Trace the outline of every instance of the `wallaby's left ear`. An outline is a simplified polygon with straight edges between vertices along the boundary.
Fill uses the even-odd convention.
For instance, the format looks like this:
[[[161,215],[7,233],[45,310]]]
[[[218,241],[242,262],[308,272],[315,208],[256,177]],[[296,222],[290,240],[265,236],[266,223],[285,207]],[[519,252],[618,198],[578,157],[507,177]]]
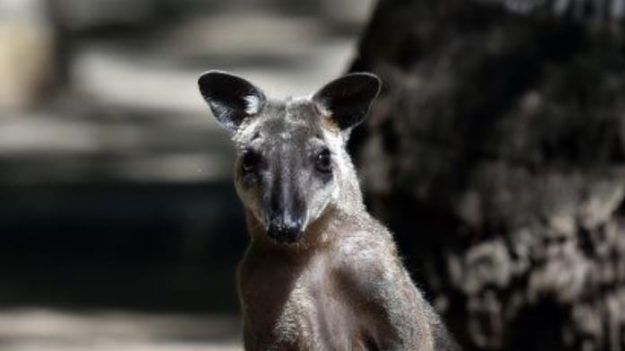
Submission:
[[[259,113],[264,106],[266,99],[264,93],[247,80],[234,75],[219,71],[208,71],[201,75],[198,81],[199,88],[202,95],[210,107],[214,115],[221,125],[232,131],[236,131],[242,122],[247,118]]]
[[[375,75],[368,73],[352,73],[337,79],[327,84],[314,95],[312,99],[319,107],[322,112],[326,112],[331,120],[342,130],[349,130],[361,123],[364,119],[373,101],[377,96],[380,90],[381,84],[381,80]]]

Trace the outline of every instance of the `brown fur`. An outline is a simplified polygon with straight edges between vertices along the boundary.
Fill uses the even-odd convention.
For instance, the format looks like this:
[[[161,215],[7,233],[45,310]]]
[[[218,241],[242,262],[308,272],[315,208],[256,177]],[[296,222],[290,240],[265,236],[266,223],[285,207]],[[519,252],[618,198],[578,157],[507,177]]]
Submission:
[[[263,240],[252,242],[240,267],[239,278],[240,296],[246,323],[245,337],[247,350],[405,350],[408,345],[415,350],[434,350],[431,314],[424,308],[426,303],[404,270],[398,257],[396,248],[389,233],[378,223],[366,214],[341,213],[339,209],[329,209],[324,222],[310,228],[306,236],[317,237],[323,235],[312,231],[323,231],[331,240],[298,248],[285,247]],[[250,229],[259,227],[250,222]]]

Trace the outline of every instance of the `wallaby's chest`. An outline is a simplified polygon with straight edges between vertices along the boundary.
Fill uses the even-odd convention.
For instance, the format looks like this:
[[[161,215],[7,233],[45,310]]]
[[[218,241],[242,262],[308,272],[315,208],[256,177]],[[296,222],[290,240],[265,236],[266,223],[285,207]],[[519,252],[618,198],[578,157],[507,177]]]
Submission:
[[[350,291],[341,277],[338,265],[327,256],[322,255],[313,257],[300,269],[296,263],[272,259],[264,262],[255,260],[246,260],[242,263],[240,281],[240,289],[244,312],[246,334],[257,343],[258,349],[333,350],[365,350],[364,341],[366,339],[368,314],[366,306],[359,304],[358,291]]]

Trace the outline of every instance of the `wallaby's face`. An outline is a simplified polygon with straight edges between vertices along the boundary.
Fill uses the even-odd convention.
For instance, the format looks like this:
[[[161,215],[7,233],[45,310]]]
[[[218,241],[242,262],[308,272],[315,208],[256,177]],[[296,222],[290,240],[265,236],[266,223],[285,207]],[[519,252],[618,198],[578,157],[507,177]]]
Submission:
[[[320,127],[309,120],[316,113],[310,106],[304,105],[288,107],[283,105],[256,123],[244,127],[237,139],[238,148],[240,151],[235,171],[235,184],[239,195],[246,206],[265,226],[270,237],[280,242],[292,242],[298,240],[310,221],[317,218],[329,202],[333,201],[337,186],[334,172],[331,146]]]
[[[201,76],[199,82],[200,90],[218,121],[230,131],[237,148],[238,157],[235,170],[235,184],[238,194],[245,206],[263,227],[267,237],[279,243],[294,243],[301,239],[309,225],[321,217],[328,206],[337,201],[340,193],[341,162],[348,162],[344,146],[351,129],[362,121],[379,90],[379,78],[369,74],[352,74],[331,82],[309,99],[280,101],[269,101],[261,90],[241,78],[220,72],[210,71]]]

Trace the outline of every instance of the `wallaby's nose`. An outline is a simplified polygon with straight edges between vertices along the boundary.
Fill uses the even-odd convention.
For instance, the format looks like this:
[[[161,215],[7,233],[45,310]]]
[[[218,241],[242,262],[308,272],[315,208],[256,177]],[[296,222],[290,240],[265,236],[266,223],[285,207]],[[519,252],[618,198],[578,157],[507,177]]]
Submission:
[[[302,227],[302,221],[299,219],[293,220],[291,219],[281,218],[271,218],[268,229],[268,234],[271,238],[280,243],[292,243],[298,240],[301,235]]]

